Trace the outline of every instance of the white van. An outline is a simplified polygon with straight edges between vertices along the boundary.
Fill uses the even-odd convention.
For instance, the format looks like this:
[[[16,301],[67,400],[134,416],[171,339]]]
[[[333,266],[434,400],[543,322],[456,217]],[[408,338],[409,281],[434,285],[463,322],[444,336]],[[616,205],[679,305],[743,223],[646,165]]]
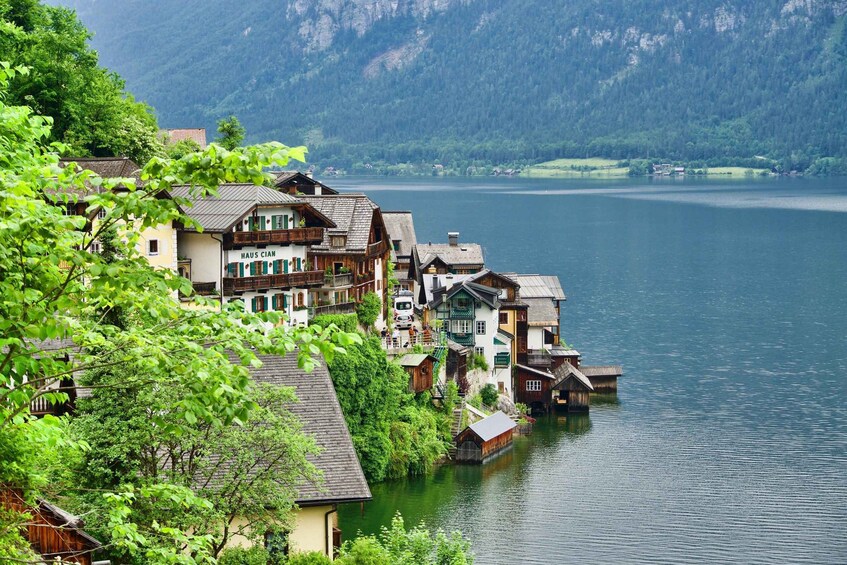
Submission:
[[[408,316],[413,317],[414,315],[413,294],[409,291],[401,291],[394,297],[394,316],[395,320],[399,316]]]

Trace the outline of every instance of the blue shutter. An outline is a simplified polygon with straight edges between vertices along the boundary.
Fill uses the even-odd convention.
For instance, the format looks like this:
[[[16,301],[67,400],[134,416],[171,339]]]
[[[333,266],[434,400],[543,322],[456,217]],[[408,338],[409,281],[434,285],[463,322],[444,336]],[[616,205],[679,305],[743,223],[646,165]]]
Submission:
[[[267,311],[269,310],[268,305],[268,299],[267,295],[262,297],[263,311]]]
[[[267,261],[263,261],[262,264],[262,274],[268,274],[268,263]]]
[[[257,297],[255,297],[251,299],[251,310],[252,312],[256,312],[257,310],[256,305],[257,307]]]

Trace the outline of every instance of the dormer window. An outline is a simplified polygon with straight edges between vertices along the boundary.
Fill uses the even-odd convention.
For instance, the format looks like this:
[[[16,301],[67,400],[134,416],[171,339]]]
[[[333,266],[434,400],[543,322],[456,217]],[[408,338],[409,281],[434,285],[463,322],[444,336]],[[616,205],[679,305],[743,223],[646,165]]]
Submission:
[[[346,243],[346,236],[342,235],[333,235],[330,239],[331,246],[335,248],[341,248],[345,247]]]

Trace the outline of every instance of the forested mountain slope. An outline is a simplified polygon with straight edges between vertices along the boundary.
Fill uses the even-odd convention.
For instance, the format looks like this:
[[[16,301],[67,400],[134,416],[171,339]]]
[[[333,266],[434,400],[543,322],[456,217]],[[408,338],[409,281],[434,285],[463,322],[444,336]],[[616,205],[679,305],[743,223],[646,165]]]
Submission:
[[[250,141],[273,139],[310,145],[313,158],[404,160],[474,158],[502,161],[514,158],[598,155],[621,158],[658,156],[694,159],[764,155],[799,159],[847,154],[847,0],[605,0],[255,0],[238,4],[214,0],[67,0],[96,34],[92,44],[100,51],[102,63],[123,75],[130,90],[157,109],[162,127],[214,127],[214,121],[232,112],[245,124]]]

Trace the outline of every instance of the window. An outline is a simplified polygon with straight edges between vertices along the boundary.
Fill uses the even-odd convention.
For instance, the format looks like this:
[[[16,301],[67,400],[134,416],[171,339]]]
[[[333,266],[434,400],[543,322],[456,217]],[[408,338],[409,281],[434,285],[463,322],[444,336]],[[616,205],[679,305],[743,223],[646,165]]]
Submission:
[[[504,324],[508,324],[508,313],[506,312],[500,312],[499,315],[499,324],[504,325]]]
[[[101,243],[98,241],[94,241],[90,243],[89,250],[92,254],[100,254],[102,250]]]
[[[393,249],[395,252],[399,252],[400,248],[400,240],[392,240]]]
[[[77,205],[73,203],[69,203],[65,205],[64,211],[64,215],[68,216],[72,216],[76,215],[76,213]]]
[[[454,332],[460,334],[465,334],[470,333],[470,320],[454,320]]]
[[[263,312],[268,310],[268,301],[267,297],[263,296],[257,296],[252,299],[252,308],[253,312]]]
[[[484,335],[486,332],[486,322],[484,321],[477,321],[476,324],[476,334],[480,335]]]
[[[474,349],[475,355],[482,356],[484,356],[485,352],[484,351],[484,347],[475,347]]]
[[[346,242],[346,236],[340,235],[333,235],[330,239],[331,246],[339,248],[345,246]]]
[[[305,294],[304,292],[300,292],[297,296],[297,307],[301,307],[305,306]]]
[[[469,309],[470,307],[470,301],[468,298],[464,297],[460,297],[456,299],[456,308],[461,309]]]
[[[107,213],[105,209],[103,208],[98,209],[97,218],[101,220],[106,218]]]
[[[157,256],[159,253],[159,243],[158,239],[152,239],[148,241],[148,256]]]
[[[272,215],[271,218],[271,229],[275,230],[282,229],[289,229],[289,215]]]
[[[541,380],[526,380],[526,391],[531,392],[537,392],[541,391]]]

